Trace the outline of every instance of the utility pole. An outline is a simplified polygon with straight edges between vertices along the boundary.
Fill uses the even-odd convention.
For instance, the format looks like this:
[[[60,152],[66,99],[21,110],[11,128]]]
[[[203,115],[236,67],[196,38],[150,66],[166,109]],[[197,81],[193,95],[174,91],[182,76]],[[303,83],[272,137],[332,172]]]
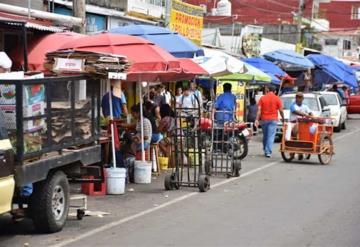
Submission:
[[[85,0],[73,0],[73,10],[74,16],[82,19],[83,21],[82,25],[81,26],[77,26],[75,27],[75,31],[84,34],[86,33],[86,25],[85,27],[86,19],[86,5]]]
[[[304,7],[305,7],[304,0],[299,0],[299,7],[297,15],[297,42],[300,43],[301,43],[302,39],[301,41],[302,34],[301,36],[302,19]]]
[[[171,4],[171,0],[165,0],[165,27],[169,27],[170,22],[170,18]]]

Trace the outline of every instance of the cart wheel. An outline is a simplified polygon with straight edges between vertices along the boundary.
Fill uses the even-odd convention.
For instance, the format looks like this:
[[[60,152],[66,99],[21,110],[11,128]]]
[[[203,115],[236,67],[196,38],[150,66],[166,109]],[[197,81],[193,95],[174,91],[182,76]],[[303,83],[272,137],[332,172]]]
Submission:
[[[78,209],[77,212],[77,218],[78,220],[82,220],[85,215],[85,211],[82,209]]]
[[[286,162],[290,162],[294,159],[295,155],[295,153],[289,153],[289,154],[286,152],[281,152],[281,155],[284,161]]]
[[[233,173],[235,177],[239,177],[240,176],[241,164],[241,160],[239,159],[237,159],[233,161]]]
[[[179,185],[176,181],[176,177],[175,173],[171,173],[173,174],[167,174],[164,181],[164,185],[166,190],[168,190],[179,189]]]
[[[320,141],[320,150],[325,149],[325,152],[322,153],[318,155],[318,158],[321,164],[326,165],[330,163],[332,159],[333,151],[333,145],[332,138],[328,136],[324,136]]]
[[[200,174],[198,183],[200,192],[205,192],[209,190],[210,188],[210,180],[209,176],[205,175],[201,175]]]
[[[205,162],[205,171],[206,175],[207,175],[211,176],[212,172],[212,162],[208,160],[206,161]]]

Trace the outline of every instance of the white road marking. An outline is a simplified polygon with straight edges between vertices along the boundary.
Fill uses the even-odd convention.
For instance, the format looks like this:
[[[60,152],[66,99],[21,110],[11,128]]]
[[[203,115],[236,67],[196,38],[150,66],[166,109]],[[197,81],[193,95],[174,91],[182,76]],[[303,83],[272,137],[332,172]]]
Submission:
[[[192,197],[196,195],[200,194],[200,192],[193,192],[174,199],[168,202],[162,204],[156,207],[146,210],[140,212],[136,214],[120,219],[120,220],[109,223],[80,235],[73,238],[51,246],[53,247],[62,247],[81,240],[88,237],[107,230],[112,228],[126,223],[159,210],[177,203]],[[211,185],[211,188],[215,188],[232,182],[241,178],[243,178],[269,168],[273,166],[281,163],[280,159],[279,161],[272,162],[258,168],[249,171],[240,175],[240,177],[236,177],[224,180],[213,185]],[[360,132],[360,128],[333,139],[337,141],[355,133]]]

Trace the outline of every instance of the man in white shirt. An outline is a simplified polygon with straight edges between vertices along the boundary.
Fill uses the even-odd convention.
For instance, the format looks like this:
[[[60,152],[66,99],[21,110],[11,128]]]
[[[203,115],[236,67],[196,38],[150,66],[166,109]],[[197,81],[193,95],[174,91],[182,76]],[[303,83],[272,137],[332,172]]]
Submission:
[[[295,97],[295,101],[290,107],[290,122],[294,124],[292,131],[293,136],[297,136],[298,131],[298,127],[296,123],[297,123],[297,119],[302,117],[311,118],[313,117],[310,109],[307,105],[303,104],[303,101],[304,97],[302,92],[297,92]]]
[[[196,96],[197,100],[199,101],[199,105],[202,106],[203,101],[202,98],[202,94],[198,88],[197,89],[197,84],[195,82],[191,82],[190,85],[190,90],[192,94]]]

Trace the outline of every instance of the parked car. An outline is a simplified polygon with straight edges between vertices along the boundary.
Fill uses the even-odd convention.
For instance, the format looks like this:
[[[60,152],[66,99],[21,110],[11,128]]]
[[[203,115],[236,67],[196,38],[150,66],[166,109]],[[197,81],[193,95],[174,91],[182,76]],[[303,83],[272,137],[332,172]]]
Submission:
[[[327,104],[322,94],[316,93],[305,93],[303,103],[307,105],[310,109],[312,112],[314,116],[330,117],[330,108]],[[288,121],[290,117],[290,107],[293,102],[295,102],[295,93],[290,93],[292,94],[285,94],[280,97],[282,101],[284,109],[284,115],[285,121]],[[277,126],[276,135],[276,141],[280,141],[282,137],[282,123],[283,122],[279,121]]]
[[[347,110],[348,114],[360,114],[360,94],[356,95],[351,95],[348,100],[347,106]]]
[[[333,120],[334,131],[336,132],[340,132],[341,130],[346,128],[346,124],[347,114],[346,104],[343,103],[338,93],[334,92],[327,91],[321,92],[320,93],[324,98],[326,102],[330,109],[330,115]]]

